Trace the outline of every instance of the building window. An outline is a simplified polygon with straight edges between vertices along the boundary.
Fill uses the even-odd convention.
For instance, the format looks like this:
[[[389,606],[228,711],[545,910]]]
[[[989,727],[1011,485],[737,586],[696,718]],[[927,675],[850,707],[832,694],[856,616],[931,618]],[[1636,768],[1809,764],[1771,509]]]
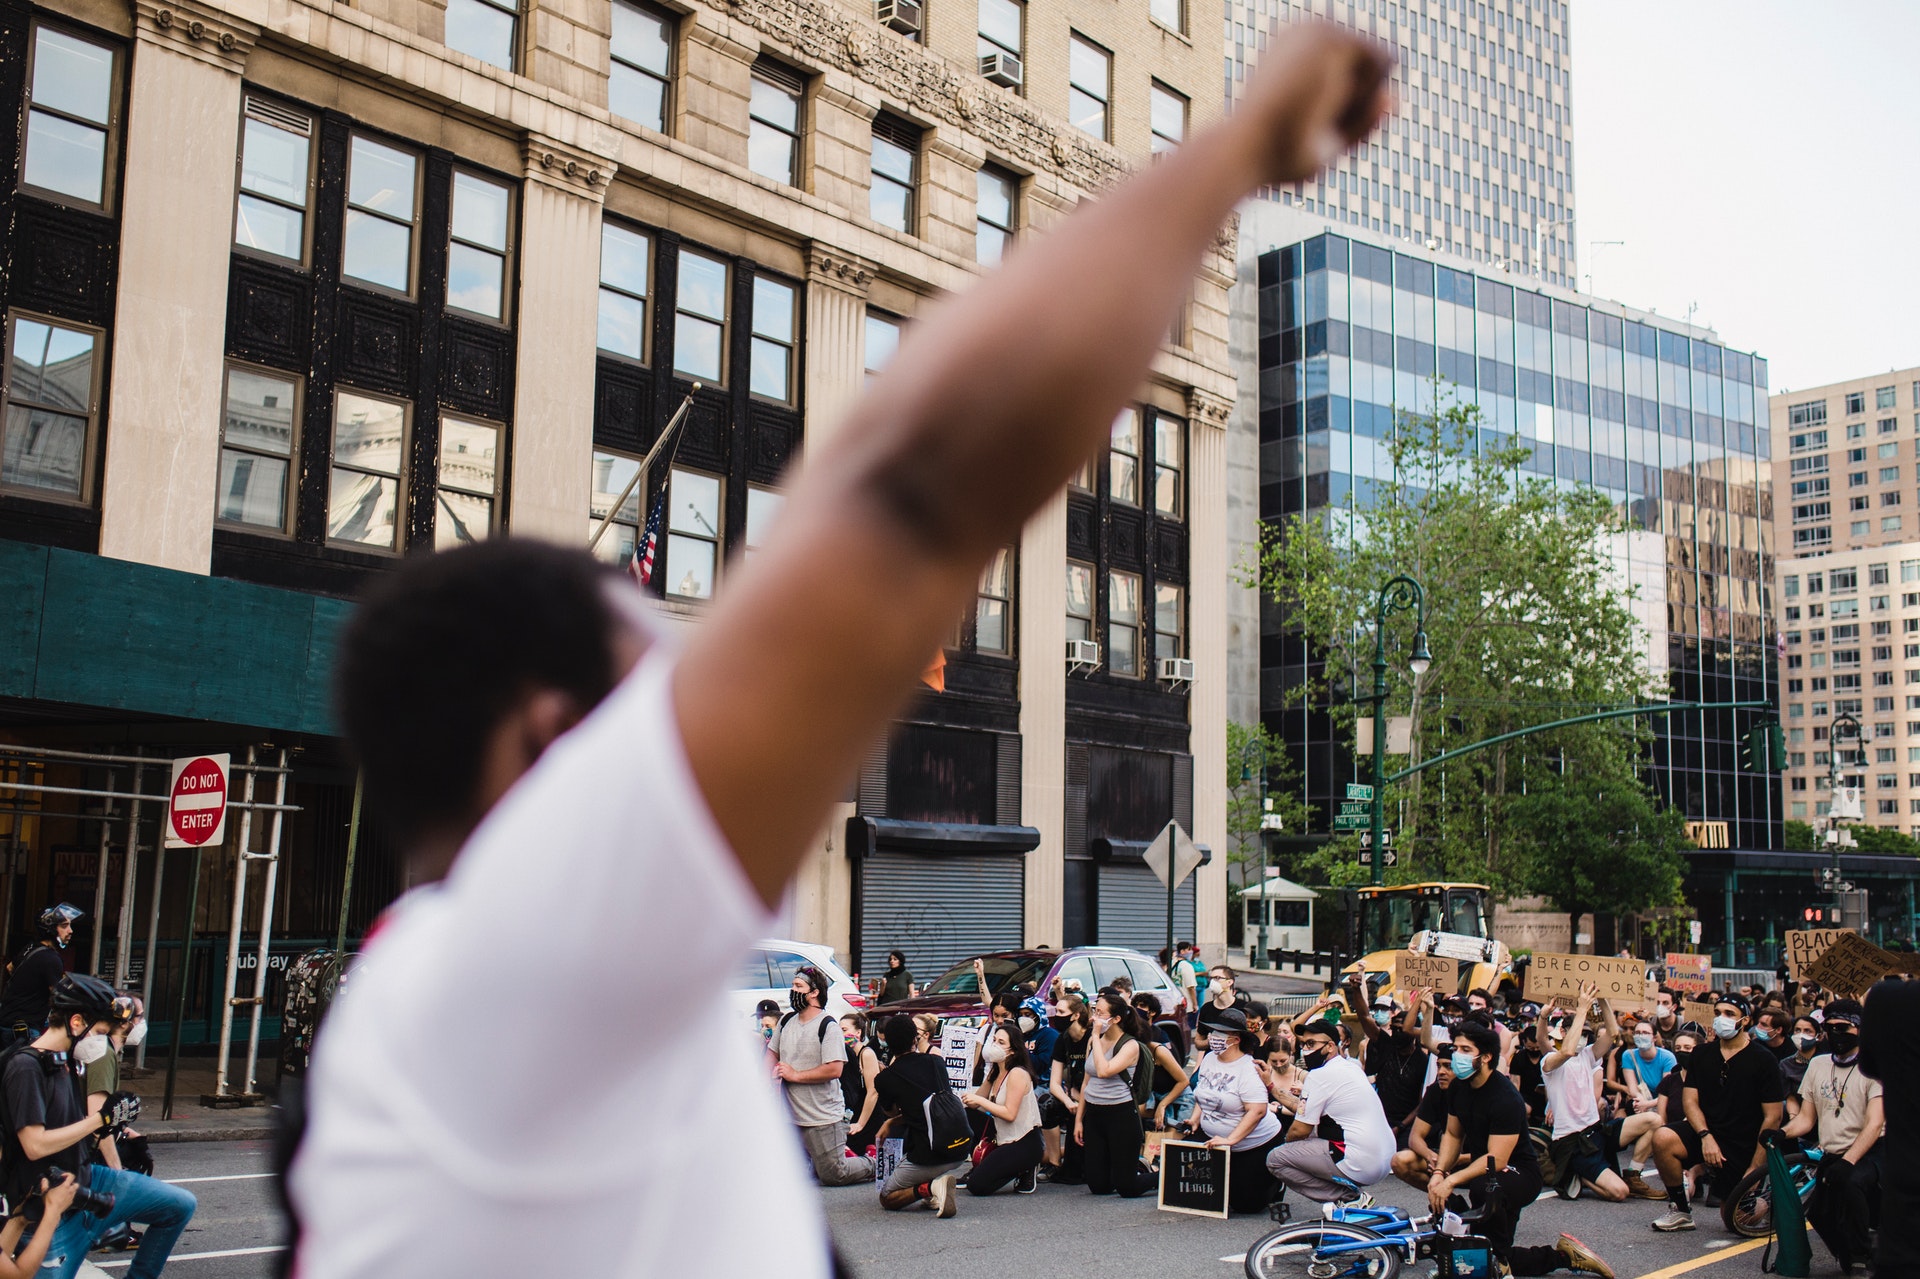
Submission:
[[[722,498],[720,477],[676,468],[671,473],[668,505],[665,592],[670,596],[686,599],[709,599],[713,596],[717,567],[721,557]]]
[[[1902,523],[1902,518],[1898,515],[1882,517],[1880,525],[1881,532],[1895,532],[1900,530]]]
[[[1005,654],[1011,652],[1011,573],[1012,549],[1002,548],[996,551],[982,573],[976,601],[974,644],[976,651]]]
[[[870,159],[870,216],[881,225],[909,234],[913,233],[915,213],[914,202],[917,154],[920,143],[920,131],[906,122],[883,113],[875,117],[872,127]]]
[[[406,454],[407,406],[403,403],[343,390],[336,393],[327,534],[330,541],[389,551],[400,550],[401,465]]]
[[[997,56],[1011,58],[1016,68],[1022,56],[1024,7],[1018,0],[978,0],[977,52],[982,61]],[[1018,87],[1017,82],[1009,87]]]
[[[1177,32],[1184,32],[1184,17],[1182,0],[1149,0],[1149,13],[1153,21],[1170,30]]]
[[[1140,676],[1141,578],[1135,574],[1114,571],[1108,574],[1108,588],[1107,665],[1113,675]]]
[[[1854,392],[1845,394],[1845,411],[1847,415],[1855,415],[1865,412],[1865,397],[1864,392]]]
[[[1074,126],[1097,138],[1108,140],[1108,106],[1111,78],[1111,54],[1074,33],[1070,38],[1069,79],[1069,118]]]
[[[900,343],[901,327],[900,321],[870,310],[865,315],[864,336],[864,362],[865,384],[870,385],[878,374],[893,357]]]
[[[413,229],[417,220],[417,157],[362,136],[354,136],[351,143],[342,272],[345,277],[404,294],[411,292]]]
[[[797,185],[800,115],[804,86],[797,73],[781,65],[763,60],[754,65],[751,82],[748,165],[754,173],[788,185]]]
[[[1876,409],[1886,409],[1896,407],[1896,388],[1892,386],[1876,388]]]
[[[646,357],[651,241],[648,236],[610,222],[603,222],[598,304],[597,345],[601,351],[639,361]]]
[[[1065,638],[1069,641],[1095,639],[1095,618],[1093,589],[1094,571],[1091,565],[1070,561],[1066,564],[1066,629]]]
[[[985,265],[999,265],[1015,229],[1016,205],[1019,180],[1015,175],[987,164],[977,174],[976,230],[976,260]]]
[[[1140,506],[1140,461],[1141,443],[1139,411],[1132,407],[1122,408],[1111,429],[1109,451],[1109,497],[1115,502],[1131,506]]]
[[[724,262],[684,249],[680,252],[676,304],[674,366],[677,374],[712,384],[721,382],[727,313],[728,269]]]
[[[435,514],[435,548],[446,549],[486,539],[493,531],[497,500],[499,427],[493,424],[456,418],[442,418]]]
[[[112,47],[43,25],[34,26],[21,185],[54,196],[104,209],[108,201],[117,119],[116,105],[117,77],[116,53]]]
[[[784,403],[792,402],[797,290],[791,285],[764,276],[754,279],[750,372],[750,390],[752,394]]]
[[[1184,455],[1184,423],[1181,419],[1156,414],[1154,422],[1154,506],[1157,513],[1171,519],[1181,519],[1184,510],[1183,487]]]
[[[1157,660],[1185,657],[1184,632],[1184,591],[1180,586],[1156,583],[1154,621],[1154,655]]]
[[[769,528],[784,503],[784,494],[776,490],[758,486],[749,486],[746,510],[744,557],[749,558],[764,545]]]
[[[96,446],[100,333],[15,313],[9,321],[4,444],[0,448],[0,484],[36,496],[82,501],[90,495],[89,461]]]
[[[299,416],[297,409],[299,382],[289,375],[235,365],[227,367],[218,487],[217,519],[223,523],[286,532],[289,522],[289,476]]]
[[[305,260],[306,218],[311,198],[311,118],[250,95],[246,100],[241,143],[235,233],[236,246],[299,263]]]
[[[671,81],[675,20],[665,12],[646,6],[614,0],[612,15],[609,109],[616,115],[656,131],[668,132],[668,87]]]
[[[637,460],[622,455],[596,450],[592,457],[590,486],[591,490],[588,533],[590,539],[613,507],[613,503],[635,478],[638,468]],[[640,528],[641,485],[636,484],[614,516],[605,534],[593,549],[595,556],[604,562],[621,565],[629,563],[637,544]]]
[[[506,186],[463,172],[456,172],[453,181],[447,292],[448,307],[497,321],[504,317],[511,194]]]
[[[515,60],[518,8],[511,0],[448,0],[445,15],[445,43],[447,47],[508,71],[515,70]]]
[[[1158,154],[1171,151],[1185,140],[1188,111],[1188,99],[1156,81],[1150,86],[1151,153]]]

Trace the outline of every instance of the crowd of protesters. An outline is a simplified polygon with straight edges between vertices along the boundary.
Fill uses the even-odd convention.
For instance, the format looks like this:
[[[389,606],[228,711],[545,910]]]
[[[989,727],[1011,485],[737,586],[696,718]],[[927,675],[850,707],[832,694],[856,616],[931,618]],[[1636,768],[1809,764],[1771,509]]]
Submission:
[[[974,1196],[1033,1191],[1040,1180],[1127,1198],[1155,1192],[1158,1140],[1196,1141],[1229,1151],[1230,1213],[1286,1215],[1288,1194],[1315,1204],[1363,1198],[1366,1187],[1391,1175],[1427,1193],[1433,1210],[1467,1209],[1513,1275],[1567,1268],[1611,1277],[1607,1264],[1570,1234],[1545,1247],[1514,1243],[1522,1210],[1547,1191],[1608,1204],[1662,1201],[1653,1231],[1692,1231],[1696,1204],[1718,1209],[1775,1146],[1818,1148],[1820,1180],[1808,1218],[1846,1270],[1871,1259],[1880,1211],[1887,1116],[1868,1002],[1834,997],[1810,983],[1712,993],[1708,1025],[1683,1018],[1683,996],[1666,986],[1644,1008],[1616,1008],[1592,986],[1543,1008],[1514,994],[1396,991],[1349,982],[1284,1018],[1241,992],[1232,968],[1199,965],[1197,947],[1182,943],[1170,958],[1177,1008],[1121,982],[1101,990],[1009,988],[992,992],[990,1023],[973,1054],[970,1088],[955,1088],[935,1017],[887,1013],[886,1004],[917,992],[896,951],[879,1007],[818,1031],[827,978],[802,968],[787,1013],[765,1006],[769,1055],[823,1185],[872,1181],[888,1137],[902,1137],[904,1152],[879,1185],[882,1206],[955,1214],[960,1188]],[[1911,1051],[1906,1022],[1882,1033],[1884,1062]],[[933,1100],[956,1096],[968,1130],[942,1124]]]

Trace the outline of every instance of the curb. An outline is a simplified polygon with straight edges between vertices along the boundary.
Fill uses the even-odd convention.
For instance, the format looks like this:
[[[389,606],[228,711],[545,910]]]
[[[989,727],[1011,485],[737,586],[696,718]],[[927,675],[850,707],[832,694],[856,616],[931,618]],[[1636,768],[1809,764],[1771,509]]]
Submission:
[[[255,1126],[213,1127],[200,1127],[179,1129],[168,1131],[148,1131],[143,1134],[151,1144],[194,1142],[212,1142],[245,1140],[269,1138],[273,1135],[273,1126],[264,1124]]]

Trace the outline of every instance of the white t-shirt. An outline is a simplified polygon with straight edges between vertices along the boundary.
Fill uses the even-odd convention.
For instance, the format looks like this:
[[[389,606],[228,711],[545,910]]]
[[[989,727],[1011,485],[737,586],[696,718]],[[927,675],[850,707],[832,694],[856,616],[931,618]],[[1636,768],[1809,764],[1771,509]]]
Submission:
[[[1821,1150],[1830,1155],[1844,1155],[1865,1127],[1867,1104],[1872,1097],[1884,1096],[1882,1083],[1858,1071],[1858,1057],[1852,1065],[1838,1066],[1830,1054],[1819,1054],[1809,1062],[1799,1090],[1804,1105],[1813,1108],[1816,1120],[1816,1134]]]
[[[289,1180],[302,1228],[300,1279],[392,1279],[397,1276],[735,1276],[762,1271],[776,1239],[781,1274],[822,1279],[831,1271],[824,1213],[798,1138],[757,1045],[739,1035],[726,984],[770,919],[710,815],[685,758],[671,700],[672,654],[661,644],[585,721],[553,745],[476,829],[447,880],[398,902],[333,1008],[316,1047],[308,1091],[309,1127]],[[502,1033],[484,1033],[502,1008],[525,1020]],[[658,981],[661,957],[672,956],[673,981]]]
[[[1361,1186],[1372,1184],[1387,1175],[1397,1145],[1377,1093],[1367,1079],[1361,1063],[1349,1057],[1337,1057],[1308,1073],[1299,1120],[1312,1126],[1329,1116],[1342,1128],[1346,1145],[1345,1155],[1336,1164],[1342,1175]]]
[[[1223,1138],[1231,1135],[1239,1125],[1250,1107],[1259,1109],[1264,1116],[1242,1140],[1234,1144],[1233,1150],[1253,1149],[1270,1141],[1278,1134],[1280,1125],[1268,1106],[1269,1096],[1252,1059],[1244,1055],[1229,1064],[1210,1052],[1203,1056],[1193,1072],[1193,1094],[1202,1131],[1210,1138]]]
[[[1553,1117],[1553,1135],[1555,1139],[1584,1130],[1600,1122],[1594,1082],[1598,1068],[1591,1045],[1583,1045],[1577,1054],[1563,1054],[1561,1061],[1553,1071],[1543,1073],[1548,1105]]]

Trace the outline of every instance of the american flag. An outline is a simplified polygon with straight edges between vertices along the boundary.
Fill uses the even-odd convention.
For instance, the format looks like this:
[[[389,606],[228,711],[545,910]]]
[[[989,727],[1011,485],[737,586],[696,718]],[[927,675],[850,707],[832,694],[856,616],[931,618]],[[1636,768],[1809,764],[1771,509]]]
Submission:
[[[664,486],[651,509],[642,538],[636,545],[628,566],[628,572],[643,587],[650,583],[655,567],[658,538],[668,490]]]

